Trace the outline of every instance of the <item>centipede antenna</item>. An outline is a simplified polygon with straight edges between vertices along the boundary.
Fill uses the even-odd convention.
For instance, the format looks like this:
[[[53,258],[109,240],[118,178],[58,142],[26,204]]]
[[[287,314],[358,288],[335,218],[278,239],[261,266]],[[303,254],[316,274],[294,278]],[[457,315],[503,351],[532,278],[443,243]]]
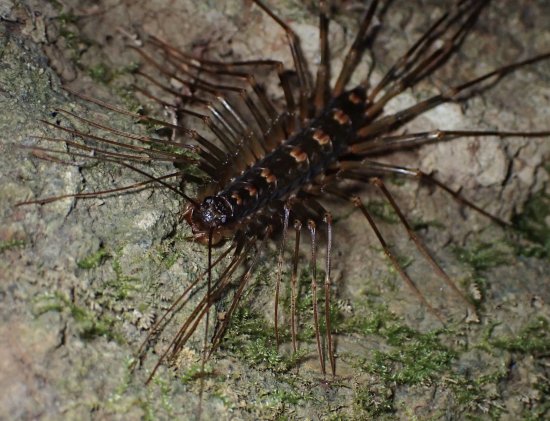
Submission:
[[[250,244],[242,250],[241,245],[237,244],[235,248],[235,252],[229,264],[226,266],[210,296],[205,295],[199,303],[195,307],[191,313],[184,322],[177,333],[171,341],[157,361],[146,381],[146,385],[151,381],[159,368],[169,355],[174,355],[184,347],[187,341],[196,330],[198,325],[207,312],[208,302],[215,302],[226,289],[230,281],[232,275],[236,269],[243,261],[250,248]],[[178,308],[181,308],[183,304],[180,304]],[[183,293],[180,297],[184,297]],[[171,313],[175,313],[175,309]]]
[[[68,194],[27,201],[15,203],[15,206],[19,206],[35,204],[41,204],[41,205],[68,198],[84,199],[91,198],[95,198],[100,196],[132,190],[138,191],[141,188],[150,184],[154,183],[158,180],[162,180],[183,175],[179,172],[176,172],[153,179],[136,183],[126,186],[115,188],[92,192]]]
[[[205,326],[203,344],[203,352],[201,360],[201,364],[200,387],[198,409],[197,408],[198,419],[200,420],[202,413],[202,405],[204,389],[204,384],[205,370],[208,353],[209,327],[209,320],[210,308],[212,304],[211,300],[212,284],[212,247],[213,229],[210,229],[208,235],[208,248],[207,290],[206,295],[207,301],[205,321]]]

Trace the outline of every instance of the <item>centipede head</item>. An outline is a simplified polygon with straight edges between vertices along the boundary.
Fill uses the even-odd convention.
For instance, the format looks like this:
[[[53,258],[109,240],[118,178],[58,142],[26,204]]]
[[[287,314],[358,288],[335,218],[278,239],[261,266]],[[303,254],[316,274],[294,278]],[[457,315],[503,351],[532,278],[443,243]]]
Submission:
[[[233,207],[224,198],[216,196],[206,196],[198,205],[193,203],[188,205],[183,214],[183,217],[191,227],[194,240],[202,244],[208,244],[210,232],[212,232],[212,236],[211,245],[219,245],[224,239],[224,232],[227,231],[227,225],[232,221],[233,213]]]

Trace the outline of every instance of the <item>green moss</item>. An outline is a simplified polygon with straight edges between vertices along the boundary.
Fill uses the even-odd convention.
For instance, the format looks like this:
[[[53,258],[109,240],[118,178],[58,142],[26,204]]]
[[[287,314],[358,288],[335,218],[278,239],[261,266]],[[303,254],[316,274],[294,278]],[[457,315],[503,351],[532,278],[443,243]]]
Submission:
[[[539,421],[548,420],[550,416],[550,378],[541,375],[535,383],[533,388],[538,395],[522,413],[522,419],[526,421]]]
[[[9,241],[4,241],[0,242],[0,253],[4,253],[3,252],[11,249],[23,247],[25,245],[25,241],[21,240],[7,240]]]
[[[104,293],[112,297],[116,301],[122,301],[128,299],[138,291],[140,290],[141,284],[138,278],[126,275],[121,266],[119,254],[113,258],[112,264],[112,268],[115,274],[115,278],[104,283]]]
[[[516,250],[518,254],[527,256],[544,257],[550,256],[550,226],[547,221],[550,214],[550,195],[542,191],[533,195],[526,204],[523,213],[515,216],[513,219],[513,223],[516,229],[522,233],[525,237],[535,244],[523,244],[515,242]]]
[[[545,354],[550,352],[550,322],[545,318],[540,316],[526,325],[517,335],[493,339],[490,342],[494,347],[506,350],[511,352]]]
[[[357,333],[363,335],[378,334],[389,325],[397,321],[397,317],[388,311],[387,307],[376,303],[366,303],[354,309],[354,314],[350,317],[341,320],[333,326],[337,333],[348,333],[346,334]]]
[[[503,241],[497,241],[492,243],[480,242],[466,248],[456,246],[452,249],[460,262],[470,265],[475,272],[484,271],[497,266],[508,263],[511,257],[511,248]]]
[[[100,247],[97,251],[91,254],[87,257],[77,262],[77,266],[82,269],[86,269],[86,270],[95,268],[102,264],[104,260],[110,256],[107,250],[102,247]]]
[[[88,73],[93,80],[99,83],[108,84],[113,79],[114,75],[110,68],[104,63],[98,63],[97,65],[93,66],[88,69]]]
[[[355,390],[354,403],[358,410],[360,410],[371,418],[381,419],[395,412],[395,409],[393,405],[394,395],[394,390],[386,385],[377,385],[369,384],[364,386],[359,387]]]
[[[171,383],[164,379],[159,376],[156,376],[153,381],[155,385],[157,385],[160,391],[160,397],[161,405],[164,410],[166,414],[169,418],[174,418],[174,407],[173,409],[171,394],[172,396],[172,390]]]
[[[478,291],[471,300],[475,306],[480,307],[482,298],[486,296],[487,287],[487,279],[484,272],[490,269],[510,262],[513,258],[513,248],[504,240],[498,240],[492,243],[482,242],[478,242],[468,247],[460,247],[456,246],[452,250],[457,257],[459,261],[471,267],[472,271],[471,275],[462,281],[463,289],[469,291]]]
[[[366,205],[367,210],[374,216],[383,221],[387,223],[394,224],[399,222],[398,218],[390,204],[386,201],[380,201],[370,200]]]
[[[180,380],[182,384],[188,384],[199,378],[203,376],[211,376],[214,372],[214,368],[210,364],[206,364],[203,369],[201,362],[191,365],[182,372],[180,376]]]
[[[394,323],[379,325],[377,333],[386,338],[388,344],[395,348],[389,351],[375,351],[373,359],[365,364],[364,369],[369,373],[374,374],[385,382],[398,384],[413,385],[424,383],[431,383],[440,373],[449,369],[452,362],[457,355],[454,351],[442,344],[439,337],[444,331],[434,331],[426,333],[420,333],[406,326]]]
[[[89,340],[102,336],[106,337],[111,340],[115,340],[120,343],[124,342],[123,337],[118,331],[116,327],[116,319],[108,314],[98,314],[86,308],[76,304],[63,294],[59,292],[43,294],[34,300],[33,312],[37,317],[48,312],[52,311],[69,314],[74,321],[76,330],[78,334],[82,339]]]
[[[274,328],[267,323],[264,316],[254,312],[247,308],[239,308],[233,315],[228,331],[224,338],[222,346],[234,355],[242,359],[255,366],[260,366],[273,371],[281,373],[287,372],[297,364],[304,356],[304,352],[299,352],[294,355],[286,356],[279,354],[275,338]],[[287,340],[286,335],[283,335],[283,339]]]

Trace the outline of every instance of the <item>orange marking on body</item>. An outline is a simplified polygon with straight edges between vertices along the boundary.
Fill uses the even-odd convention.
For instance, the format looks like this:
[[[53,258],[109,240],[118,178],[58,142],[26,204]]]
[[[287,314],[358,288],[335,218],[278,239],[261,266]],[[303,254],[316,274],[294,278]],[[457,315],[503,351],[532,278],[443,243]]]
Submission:
[[[362,102],[362,98],[355,93],[353,91],[348,97],[349,101],[356,105],[361,103]]]
[[[237,205],[241,205],[242,203],[242,199],[238,193],[236,192],[232,192],[231,197],[236,201]]]
[[[341,125],[348,124],[350,123],[350,119],[348,115],[346,113],[339,109],[335,109],[337,110],[334,110],[333,118]]]
[[[320,129],[316,129],[312,136],[315,141],[317,141],[317,143],[321,145],[325,145],[331,142],[331,139],[329,135],[324,132]]]
[[[294,147],[291,151],[290,154],[298,163],[306,161],[308,158],[307,154],[304,152],[298,147]]]
[[[248,186],[245,186],[245,190],[248,191],[248,192],[251,197],[256,196],[258,191],[257,190],[254,186],[250,185],[246,185]]]
[[[277,177],[271,173],[271,171],[267,168],[263,168],[261,172],[261,176],[266,179],[267,182],[270,183],[274,183],[277,181]]]

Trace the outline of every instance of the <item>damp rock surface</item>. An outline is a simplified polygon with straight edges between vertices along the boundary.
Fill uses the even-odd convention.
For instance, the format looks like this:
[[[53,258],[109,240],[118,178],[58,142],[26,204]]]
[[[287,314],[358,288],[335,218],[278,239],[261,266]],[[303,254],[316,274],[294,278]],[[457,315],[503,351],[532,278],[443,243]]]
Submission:
[[[128,34],[154,34],[187,51],[225,61],[267,57],[281,59],[291,68],[291,57],[283,31],[247,1],[154,1],[142,3],[121,0],[46,2],[29,0],[16,4],[0,2],[0,162],[0,276],[1,318],[0,419],[187,419],[196,416],[202,387],[203,419],[288,419],[441,418],[489,417],[507,419],[547,417],[550,303],[548,250],[542,244],[548,225],[548,139],[475,138],[438,144],[382,159],[429,172],[479,205],[507,221],[514,215],[524,232],[506,231],[439,191],[411,180],[389,180],[389,189],[438,262],[466,294],[479,302],[480,323],[467,323],[466,305],[438,276],[414,246],[374,188],[366,188],[362,196],[379,223],[384,236],[426,298],[447,320],[445,328],[419,301],[388,262],[363,216],[337,201],[326,203],[336,216],[333,258],[333,301],[338,377],[322,379],[315,352],[309,291],[308,236],[304,235],[299,315],[302,325],[299,365],[290,356],[289,330],[277,353],[273,333],[273,301],[277,248],[269,246],[220,349],[207,365],[203,383],[199,375],[203,332],[201,327],[175,359],[161,366],[152,383],[144,382],[169,340],[205,292],[204,282],[157,343],[150,343],[144,365],[132,373],[132,358],[156,320],[206,266],[206,247],[188,240],[190,229],[179,222],[183,203],[161,188],[84,199],[66,198],[48,204],[17,206],[19,202],[109,189],[143,181],[136,173],[85,156],[67,155],[67,143],[38,141],[38,137],[73,139],[56,128],[60,108],[119,130],[141,130],[132,119],[91,106],[62,90],[62,85],[126,107],[134,107],[136,98],[127,94],[137,56],[129,47]],[[543,52],[550,41],[547,22],[550,11],[545,1],[523,3],[518,0],[487,7],[459,52],[445,67],[387,106],[394,111],[502,65]],[[511,74],[467,102],[447,104],[416,119],[408,130],[460,129],[549,130],[550,70],[548,61]],[[445,8],[447,1],[395,1],[381,20],[382,28],[375,46],[378,66],[372,76],[375,81]],[[314,2],[283,1],[274,10],[300,34],[305,55],[314,66],[319,60]],[[332,61],[337,71],[364,9],[363,3],[351,1],[341,7],[331,27]],[[211,320],[222,320],[227,301],[211,312]],[[358,68],[356,82],[368,72],[368,57]],[[72,130],[90,130],[82,120],[72,119]],[[268,88],[279,105],[282,97],[276,83]],[[158,166],[151,170],[158,177],[170,169]],[[36,146],[58,150],[41,155]],[[288,299],[282,304],[288,325]]]

